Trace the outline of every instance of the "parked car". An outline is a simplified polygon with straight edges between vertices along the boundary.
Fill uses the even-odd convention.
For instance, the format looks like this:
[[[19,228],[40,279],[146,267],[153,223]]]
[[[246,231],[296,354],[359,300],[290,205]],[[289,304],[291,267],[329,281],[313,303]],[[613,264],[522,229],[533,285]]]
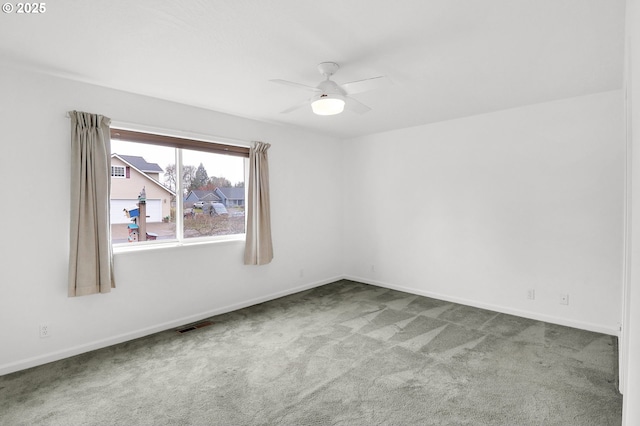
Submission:
[[[194,208],[204,209],[202,208],[204,208],[204,204],[206,204],[202,201],[198,201],[194,203]]]
[[[211,203],[211,208],[209,212],[210,215],[228,215],[228,212],[224,204],[220,203]]]

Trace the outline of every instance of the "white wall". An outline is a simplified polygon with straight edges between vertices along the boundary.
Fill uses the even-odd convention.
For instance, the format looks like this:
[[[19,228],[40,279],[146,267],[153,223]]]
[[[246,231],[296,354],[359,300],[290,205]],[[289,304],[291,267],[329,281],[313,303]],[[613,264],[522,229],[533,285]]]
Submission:
[[[627,254],[629,270],[625,306],[625,323],[623,331],[621,349],[622,361],[620,366],[621,372],[625,375],[622,382],[624,395],[623,402],[623,425],[634,426],[640,424],[640,357],[640,220],[639,216],[640,212],[640,23],[640,2],[636,0],[628,0],[626,4],[627,22],[626,32],[627,36],[627,69],[626,79],[628,140],[630,147],[630,162],[631,166],[630,183],[631,200],[629,213],[630,225],[627,235],[630,239],[630,250]]]
[[[341,215],[336,208],[328,208],[327,195],[329,190],[340,190],[342,166],[338,140],[297,130],[249,120],[173,103],[0,66],[0,115],[4,153],[0,158],[3,207],[1,221],[4,248],[0,273],[0,374],[6,373],[199,319],[208,315],[328,282],[341,277]],[[242,265],[243,242],[235,242],[122,253],[115,255],[117,288],[109,294],[67,298],[67,277],[69,226],[69,121],[64,115],[71,109],[103,114],[117,121],[186,132],[271,143],[270,158],[275,260],[268,266],[250,267]],[[52,337],[39,339],[39,323],[50,324]]]
[[[345,145],[345,273],[354,279],[500,311],[617,335],[621,316],[624,153],[623,97],[620,90],[351,139]],[[559,304],[559,293],[569,293],[569,306]],[[527,289],[535,289],[536,300],[527,300]]]

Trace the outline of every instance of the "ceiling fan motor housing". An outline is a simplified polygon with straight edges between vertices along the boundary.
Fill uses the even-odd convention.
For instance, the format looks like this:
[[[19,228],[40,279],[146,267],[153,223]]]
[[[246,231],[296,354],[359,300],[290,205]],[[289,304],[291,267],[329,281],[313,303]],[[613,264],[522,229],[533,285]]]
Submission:
[[[332,62],[323,62],[318,65],[318,69],[321,75],[326,76],[327,78],[336,73],[339,68],[339,64]]]

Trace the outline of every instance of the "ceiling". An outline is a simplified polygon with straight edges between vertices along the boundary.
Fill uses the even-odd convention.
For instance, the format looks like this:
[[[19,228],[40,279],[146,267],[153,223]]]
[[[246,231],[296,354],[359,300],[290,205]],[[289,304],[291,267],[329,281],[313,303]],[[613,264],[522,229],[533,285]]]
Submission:
[[[0,56],[5,60],[68,78],[269,122],[298,126],[324,134],[344,138],[424,124],[558,99],[622,88],[624,37],[624,0],[321,0],[191,0],[187,1],[129,0],[61,0],[46,3],[46,13],[35,15],[1,14],[0,19]],[[390,87],[353,96],[373,109],[364,115],[348,111],[336,116],[315,116],[308,107],[284,115],[279,112],[310,97],[310,92],[273,83],[269,79],[284,79],[315,87],[322,79],[316,65],[327,60],[341,64],[333,79],[339,83],[386,75],[394,83]]]

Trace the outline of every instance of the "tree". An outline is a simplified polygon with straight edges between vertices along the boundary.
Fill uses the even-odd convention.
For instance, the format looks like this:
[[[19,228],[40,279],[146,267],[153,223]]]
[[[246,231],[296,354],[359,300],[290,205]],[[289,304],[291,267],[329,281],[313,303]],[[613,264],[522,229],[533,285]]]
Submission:
[[[177,188],[177,183],[176,168],[175,164],[170,164],[165,167],[164,180],[165,184],[170,190],[175,192]]]
[[[209,186],[211,186],[214,190],[216,186],[217,187],[223,188],[227,187],[231,187],[231,182],[227,179],[223,177],[216,177],[214,176],[209,179]]]
[[[196,168],[195,177],[191,185],[192,189],[199,189],[203,187],[208,183],[209,179],[207,172],[202,163]]]
[[[183,171],[182,178],[185,195],[192,190],[213,190],[217,187],[223,188],[232,186],[231,182],[226,178],[213,176],[209,178],[206,170],[202,163],[197,167],[189,165],[183,167]],[[165,169],[165,184],[174,192],[177,188],[177,172],[175,164],[168,164]],[[234,187],[244,187],[244,182],[237,182]]]
[[[196,188],[193,188],[193,183],[195,179],[196,172],[196,168],[192,165],[188,165],[183,167],[183,172],[182,176],[183,184],[185,195],[191,190]]]
[[[177,186],[178,181],[177,176],[177,169],[175,164],[168,164],[165,169],[164,180],[165,184],[169,189],[173,191],[177,191]],[[196,167],[187,165],[183,167],[182,176],[183,189],[186,195],[187,192],[192,189],[192,183],[194,182],[196,173]]]

